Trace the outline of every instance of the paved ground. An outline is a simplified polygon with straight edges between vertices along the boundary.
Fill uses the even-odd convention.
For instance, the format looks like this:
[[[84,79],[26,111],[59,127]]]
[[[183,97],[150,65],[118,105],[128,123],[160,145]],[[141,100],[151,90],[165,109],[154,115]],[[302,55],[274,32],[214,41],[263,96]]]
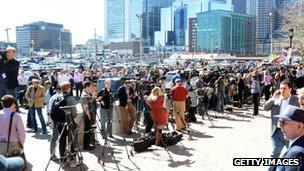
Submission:
[[[229,171],[240,170],[265,170],[268,168],[262,167],[237,167],[233,166],[233,158],[240,158],[244,157],[251,158],[260,157],[265,158],[269,157],[271,148],[270,139],[270,121],[268,113],[261,111],[259,116],[255,117],[252,116],[252,107],[246,106],[241,110],[236,109],[231,113],[220,114],[218,118],[214,118],[213,127],[208,120],[201,120],[201,117],[198,117],[198,122],[190,125],[192,138],[191,140],[187,134],[184,135],[184,140],[174,146],[169,147],[167,151],[160,147],[152,146],[148,152],[136,153],[128,159],[125,145],[127,145],[128,152],[131,148],[130,144],[123,141],[120,136],[116,136],[110,141],[114,150],[115,161],[111,156],[111,149],[106,148],[105,167],[98,163],[98,157],[101,156],[101,147],[96,148],[94,152],[83,152],[85,166],[87,170],[93,170],[95,171],[104,170],[184,170],[188,169],[195,170]],[[27,158],[30,164],[30,169],[37,171],[44,170],[49,160],[49,142],[52,134],[44,135],[40,133],[32,133],[28,132],[26,137],[25,150]],[[59,165],[51,161],[48,171],[58,170]],[[81,170],[77,169],[65,168],[62,170]],[[26,118],[26,114],[22,114],[25,124]],[[99,141],[103,144],[103,139],[99,136]],[[132,141],[131,137],[126,140]]]

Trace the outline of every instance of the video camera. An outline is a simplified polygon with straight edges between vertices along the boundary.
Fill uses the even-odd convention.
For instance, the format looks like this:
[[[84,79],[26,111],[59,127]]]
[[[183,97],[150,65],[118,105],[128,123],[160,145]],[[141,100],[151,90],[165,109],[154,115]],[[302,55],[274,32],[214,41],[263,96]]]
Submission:
[[[64,106],[59,108],[62,109],[64,111],[65,115],[65,119],[68,124],[76,125],[74,119],[75,117],[76,119],[77,111],[77,106]]]

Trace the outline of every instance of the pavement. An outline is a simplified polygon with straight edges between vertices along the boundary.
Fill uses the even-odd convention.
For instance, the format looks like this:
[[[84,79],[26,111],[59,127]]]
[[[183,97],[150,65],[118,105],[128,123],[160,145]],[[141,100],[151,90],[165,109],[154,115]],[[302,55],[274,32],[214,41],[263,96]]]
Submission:
[[[121,136],[114,135],[114,138],[109,141],[112,148],[105,148],[104,167],[102,164],[101,155],[103,147],[104,141],[98,133],[98,139],[101,145],[96,147],[95,151],[82,151],[84,165],[83,166],[84,170],[92,171],[113,170],[149,170],[153,171],[168,170],[196,170],[229,171],[242,170],[251,171],[267,170],[267,167],[261,167],[233,166],[233,158],[268,158],[271,153],[270,128],[270,122],[269,113],[261,110],[258,116],[252,116],[252,107],[244,105],[242,109],[234,108],[233,112],[227,112],[223,114],[217,114],[213,112],[209,112],[213,119],[213,126],[207,119],[203,120],[201,116],[197,116],[198,121],[190,125],[190,133],[191,137],[185,133],[182,141],[175,145],[165,149],[157,146],[153,146],[146,152],[139,153],[133,152],[134,156],[130,155],[132,136],[127,136],[125,142]],[[40,128],[37,133],[33,133],[28,129],[26,134],[25,151],[29,165],[28,170],[39,171],[45,170],[50,157],[49,148],[51,136],[51,131],[47,134],[43,135]],[[72,168],[67,167],[61,168],[59,164],[51,161],[47,170],[51,171],[58,170],[76,171],[81,169],[80,167]],[[25,113],[21,115],[25,125],[26,121],[27,110],[20,109]],[[128,159],[127,151],[130,156]],[[38,125],[41,122],[37,121]],[[113,157],[110,153],[113,152]]]

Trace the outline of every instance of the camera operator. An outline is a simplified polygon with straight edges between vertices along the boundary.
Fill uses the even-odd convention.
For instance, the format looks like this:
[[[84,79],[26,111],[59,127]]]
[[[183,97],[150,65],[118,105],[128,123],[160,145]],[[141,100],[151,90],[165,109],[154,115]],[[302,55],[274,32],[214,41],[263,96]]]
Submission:
[[[59,134],[62,132],[62,135],[59,140],[59,151],[61,159],[61,161],[65,166],[67,161],[65,157],[67,139],[68,135],[68,131],[66,126],[65,128],[66,123],[71,122],[74,124],[73,120],[67,120],[68,117],[66,113],[64,112],[57,113],[51,112],[51,117],[53,121],[55,127],[57,127],[57,130]],[[60,89],[62,93],[58,95],[58,98],[64,99],[64,103],[59,107],[72,106],[76,106],[77,104],[75,97],[71,96],[70,97],[71,86],[69,82],[62,82],[60,85]],[[76,153],[71,160],[70,163],[70,167],[75,167],[77,164],[76,159],[75,161]],[[76,115],[77,111],[76,112],[76,108],[71,108],[70,111],[72,116]],[[74,153],[75,152],[73,143],[72,142],[71,148],[71,152]],[[54,106],[54,102],[52,106]],[[76,130],[71,130],[74,131]]]
[[[94,103],[95,99],[94,98],[91,94],[93,94],[93,83],[89,81],[85,81],[83,85],[84,91],[81,97],[80,101],[83,108],[83,112],[84,118],[83,116],[85,128],[84,129],[85,132],[83,142],[83,146],[84,150],[89,150],[89,151],[94,149],[93,142],[91,134],[91,118],[93,118],[96,111],[96,107],[94,110]]]
[[[16,53],[16,49],[14,47],[8,46],[4,52],[0,52],[0,98],[3,96],[8,94],[11,95],[15,98],[17,98],[17,89],[19,84],[18,83],[18,78],[17,80],[19,69],[20,62],[13,58],[14,57]]]
[[[100,112],[102,136],[104,140],[105,139],[107,135],[106,136],[107,132],[111,138],[113,137],[112,132],[112,126],[113,114],[113,110],[114,94],[111,88],[112,84],[111,83],[111,79],[108,79],[104,81],[105,87],[99,92],[97,96],[97,100],[100,104]],[[107,119],[107,130],[105,126],[106,121],[106,117]]]

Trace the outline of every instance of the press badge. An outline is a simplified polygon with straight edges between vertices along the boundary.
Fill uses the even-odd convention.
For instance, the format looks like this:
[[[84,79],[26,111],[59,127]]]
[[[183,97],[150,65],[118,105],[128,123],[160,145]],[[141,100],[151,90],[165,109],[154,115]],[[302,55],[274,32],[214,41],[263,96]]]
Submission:
[[[6,74],[4,72],[2,75],[3,79],[7,78],[6,77]]]

